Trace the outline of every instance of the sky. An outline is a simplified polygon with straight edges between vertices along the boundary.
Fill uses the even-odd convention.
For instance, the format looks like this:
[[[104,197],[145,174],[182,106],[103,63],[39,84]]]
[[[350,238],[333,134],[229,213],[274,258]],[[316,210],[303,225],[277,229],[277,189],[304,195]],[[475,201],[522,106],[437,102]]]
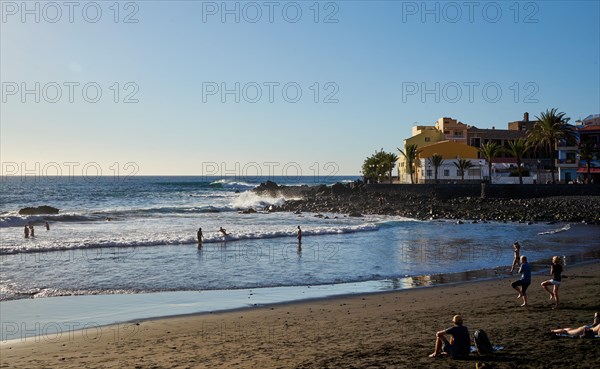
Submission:
[[[596,1],[282,1],[112,1],[80,2],[0,1],[0,75],[2,98],[0,108],[0,152],[3,175],[207,175],[244,177],[258,175],[359,175],[363,159],[380,149],[396,153],[415,125],[432,125],[441,117],[450,117],[480,128],[507,128],[507,122],[521,119],[526,111],[533,118],[547,109],[558,108],[574,121],[600,112],[600,2]]]

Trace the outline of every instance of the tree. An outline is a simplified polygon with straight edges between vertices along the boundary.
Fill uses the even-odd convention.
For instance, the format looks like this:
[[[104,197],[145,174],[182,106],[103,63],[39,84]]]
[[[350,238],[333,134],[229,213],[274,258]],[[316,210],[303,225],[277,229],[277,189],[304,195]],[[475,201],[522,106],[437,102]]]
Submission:
[[[577,138],[576,130],[572,125],[568,124],[569,119],[563,112],[557,113],[557,109],[555,108],[541,113],[539,117],[536,117],[537,121],[534,125],[533,129],[527,134],[527,139],[533,144],[538,147],[546,147],[549,153],[551,160],[551,164],[550,168],[551,172],[552,182],[556,182],[554,173],[555,167],[555,154],[559,141],[563,140],[570,144],[576,144]]]
[[[481,154],[486,160],[488,163],[488,170],[489,180],[492,184],[492,165],[495,158],[501,153],[501,148],[496,142],[490,141],[481,146],[479,150]]]
[[[377,183],[385,179],[389,172],[390,184],[391,180],[392,171],[396,164],[398,157],[393,153],[384,152],[382,148],[380,151],[376,152],[371,156],[365,159],[363,163],[362,170],[365,180]]]
[[[444,161],[442,156],[436,153],[429,158],[428,159],[428,163],[432,166],[434,167],[434,177],[436,184],[438,181],[438,172],[439,168],[443,163]]]
[[[414,184],[414,179],[413,175],[415,171],[414,164],[418,155],[422,152],[422,149],[418,149],[418,144],[410,144],[405,146],[405,150],[404,151],[398,148],[396,149],[406,158],[406,169],[405,167],[406,172],[410,174],[411,184]]]
[[[594,155],[597,151],[595,144],[592,140],[585,140],[580,150],[580,158],[586,162],[587,174],[587,184],[591,183],[591,162],[593,159]]]
[[[522,160],[525,154],[529,149],[529,145],[527,141],[522,138],[518,138],[520,139],[509,141],[508,144],[508,148],[505,150],[508,154],[516,159],[517,168],[519,176],[519,183],[523,185],[522,172]]]
[[[470,160],[466,159],[461,159],[459,158],[454,164],[458,169],[461,176],[461,180],[464,181],[464,177],[465,171],[473,167],[474,166]]]
[[[395,167],[397,162],[399,158],[398,157],[395,153],[385,153],[385,160],[387,165],[385,166],[388,168],[389,174],[389,181],[390,185],[393,181],[392,180],[392,172]]]

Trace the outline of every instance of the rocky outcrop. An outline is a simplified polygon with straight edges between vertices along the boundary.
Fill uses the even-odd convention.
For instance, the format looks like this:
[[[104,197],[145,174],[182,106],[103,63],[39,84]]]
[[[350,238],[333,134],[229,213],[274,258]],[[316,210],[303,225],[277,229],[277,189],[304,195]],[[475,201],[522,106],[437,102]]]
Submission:
[[[49,206],[43,205],[45,206],[31,207],[26,207],[19,210],[19,215],[31,215],[52,214],[57,214],[59,213],[59,209]]]
[[[509,198],[482,198],[478,196],[437,196],[436,191],[425,192],[394,190],[379,191],[376,187],[337,184],[331,187],[323,186],[278,186],[277,192],[286,196],[293,194],[302,199],[286,201],[282,206],[274,206],[271,211],[330,213],[344,214],[348,216],[358,216],[366,214],[394,215],[419,219],[459,219],[475,221],[504,221],[527,222],[546,221],[579,222],[600,224],[600,196],[558,196],[515,199]],[[254,190],[260,193],[260,186]]]

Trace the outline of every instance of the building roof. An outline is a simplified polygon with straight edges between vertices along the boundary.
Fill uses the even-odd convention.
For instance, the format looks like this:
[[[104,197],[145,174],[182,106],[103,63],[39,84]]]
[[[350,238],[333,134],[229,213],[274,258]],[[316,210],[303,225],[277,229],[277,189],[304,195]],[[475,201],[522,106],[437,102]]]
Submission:
[[[584,126],[578,127],[578,130],[581,131],[587,131],[585,132],[592,131],[600,131],[600,125],[588,125]]]
[[[521,138],[525,136],[525,132],[523,131],[514,130],[492,129],[480,129],[476,127],[472,127],[467,130],[468,135],[478,135],[486,138],[499,139],[516,139]]]

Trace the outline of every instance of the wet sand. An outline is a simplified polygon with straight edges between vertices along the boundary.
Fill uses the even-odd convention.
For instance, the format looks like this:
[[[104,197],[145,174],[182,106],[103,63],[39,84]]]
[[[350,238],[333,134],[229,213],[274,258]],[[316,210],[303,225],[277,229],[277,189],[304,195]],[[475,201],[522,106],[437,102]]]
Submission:
[[[553,310],[539,284],[546,276],[534,275],[529,291],[531,308],[522,308],[510,283],[518,276],[506,276],[499,279],[401,291],[289,303],[220,313],[192,315],[151,320],[73,332],[32,341],[4,343],[0,348],[0,368],[37,368],[50,367],[73,368],[189,368],[197,367],[292,368],[474,368],[478,361],[496,368],[519,368],[564,367],[595,368],[600,354],[600,339],[549,338],[546,333],[549,329],[578,326],[591,323],[595,311],[600,311],[600,263],[566,268],[566,277],[560,289],[562,309]],[[433,351],[434,331],[449,327],[453,314],[461,314],[472,334],[478,328],[485,329],[494,345],[502,345],[504,349],[489,357],[473,357],[466,361],[457,361],[447,358],[431,359],[426,356]]]

